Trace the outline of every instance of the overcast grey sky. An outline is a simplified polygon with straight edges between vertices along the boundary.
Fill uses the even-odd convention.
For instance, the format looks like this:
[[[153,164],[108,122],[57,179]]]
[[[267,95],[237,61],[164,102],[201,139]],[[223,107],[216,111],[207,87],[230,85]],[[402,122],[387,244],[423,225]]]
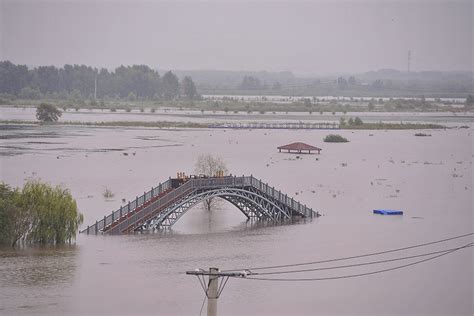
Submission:
[[[110,68],[123,64],[146,64],[158,69],[205,69],[291,71],[301,74],[317,74],[341,72],[358,72],[387,68],[406,70],[408,49],[412,51],[412,70],[473,70],[473,6],[471,0],[421,1],[360,0],[344,1],[231,1],[86,1],[0,0],[0,30],[1,34],[0,59],[30,65],[77,63]]]

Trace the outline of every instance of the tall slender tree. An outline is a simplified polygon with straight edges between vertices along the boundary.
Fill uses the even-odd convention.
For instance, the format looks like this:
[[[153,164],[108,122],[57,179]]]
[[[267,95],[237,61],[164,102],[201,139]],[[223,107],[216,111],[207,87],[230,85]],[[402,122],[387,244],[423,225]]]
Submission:
[[[198,94],[194,83],[191,77],[187,76],[185,76],[182,81],[182,82],[181,86],[183,91],[183,95],[188,99],[192,100],[197,98],[198,96]]]
[[[162,85],[163,95],[166,100],[170,100],[178,97],[180,88],[179,81],[176,75],[174,74],[170,71],[169,71],[163,75],[162,81]]]

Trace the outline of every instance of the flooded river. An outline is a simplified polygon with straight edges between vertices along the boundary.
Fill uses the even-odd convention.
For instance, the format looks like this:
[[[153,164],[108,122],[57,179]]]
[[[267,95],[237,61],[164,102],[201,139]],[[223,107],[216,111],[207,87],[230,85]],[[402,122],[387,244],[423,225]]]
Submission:
[[[281,226],[248,224],[240,211],[225,202],[210,213],[198,205],[184,215],[170,232],[116,236],[95,236],[79,235],[75,246],[0,250],[0,315],[198,315],[205,296],[196,278],[185,275],[184,271],[205,268],[235,269],[330,259],[401,247],[473,232],[472,170],[473,152],[472,128],[425,131],[431,137],[414,137],[415,131],[338,131],[351,142],[342,144],[323,143],[322,139],[329,131],[169,129],[136,129],[65,126],[2,126],[0,155],[1,181],[19,187],[30,177],[69,187],[88,225],[124,204],[121,199],[131,200],[179,171],[192,173],[197,155],[207,153],[217,154],[225,160],[230,172],[237,175],[254,175],[320,212],[324,215],[310,222]],[[307,282],[277,282],[235,279],[229,281],[218,303],[220,315],[473,315],[473,251],[468,249],[429,262],[399,270],[357,278]],[[297,141],[323,148],[321,155],[296,155],[279,153],[275,147]],[[375,267],[364,267],[353,270],[306,272],[292,277],[314,278],[372,271]],[[402,209],[406,213],[396,218],[372,215],[374,208]],[[469,238],[423,249],[432,252],[473,241]],[[115,196],[107,201],[102,195],[107,187]]]

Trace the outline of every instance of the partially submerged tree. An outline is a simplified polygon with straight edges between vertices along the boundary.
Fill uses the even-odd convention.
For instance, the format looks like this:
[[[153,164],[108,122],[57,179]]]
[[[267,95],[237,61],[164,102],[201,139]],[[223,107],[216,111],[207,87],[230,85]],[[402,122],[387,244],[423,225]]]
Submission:
[[[55,106],[51,104],[45,103],[41,103],[37,108],[36,114],[36,118],[41,121],[47,122],[51,122],[56,121],[62,116],[62,112]]]
[[[20,241],[27,243],[43,243],[60,244],[68,242],[75,238],[79,226],[83,221],[83,215],[77,211],[76,201],[72,197],[69,191],[58,186],[54,187],[37,181],[28,181],[20,192],[18,189],[12,189],[4,184],[0,184],[0,243],[14,246]]]
[[[1,183],[0,186],[0,244],[6,244],[10,245],[14,244],[15,236],[15,218],[18,213],[18,209],[17,205],[18,201],[18,190],[11,189],[8,185]]]
[[[204,155],[200,155],[197,160],[195,166],[195,173],[198,175],[211,176],[215,176],[219,174],[227,175],[228,171],[224,161],[220,157],[214,156],[211,154],[206,154]],[[214,198],[204,200],[204,205],[209,212],[215,204]]]
[[[337,143],[342,143],[349,142],[347,139],[340,135],[334,134],[328,134],[323,140],[324,142]]]

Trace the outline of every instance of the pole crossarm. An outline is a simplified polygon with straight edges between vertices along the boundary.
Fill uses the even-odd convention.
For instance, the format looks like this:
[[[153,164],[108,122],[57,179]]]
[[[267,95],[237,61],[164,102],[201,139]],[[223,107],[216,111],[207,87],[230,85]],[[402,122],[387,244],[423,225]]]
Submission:
[[[208,304],[207,313],[208,316],[213,316],[217,315],[217,300],[221,295],[230,277],[235,277],[243,278],[252,273],[248,270],[241,271],[239,272],[231,272],[225,271],[221,272],[218,268],[209,268],[209,271],[206,271],[200,268],[193,271],[187,271],[186,274],[188,275],[192,275],[197,277],[204,292],[208,300]],[[208,279],[207,286],[206,284],[205,275]]]
[[[187,276],[188,275],[203,276],[208,276],[229,277],[237,277],[244,278],[253,273],[249,270],[245,270],[240,272],[211,272],[200,269],[196,269],[198,270],[190,271],[186,271]]]

